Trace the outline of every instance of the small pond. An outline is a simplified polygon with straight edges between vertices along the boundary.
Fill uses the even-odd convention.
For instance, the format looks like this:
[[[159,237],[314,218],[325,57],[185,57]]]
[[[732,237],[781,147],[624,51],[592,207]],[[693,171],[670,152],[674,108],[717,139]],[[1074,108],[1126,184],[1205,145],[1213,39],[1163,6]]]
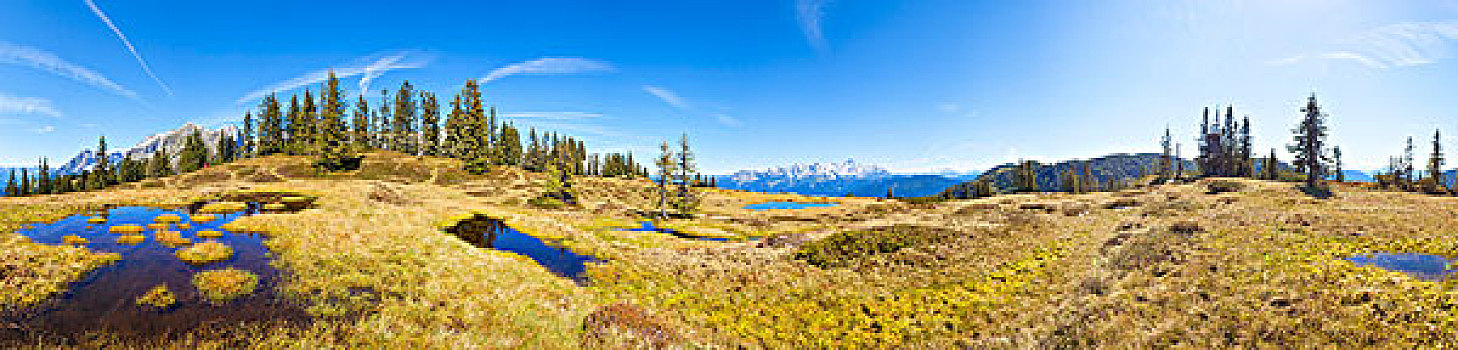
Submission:
[[[270,258],[260,235],[226,231],[221,226],[243,216],[258,212],[256,203],[247,210],[225,214],[214,214],[215,220],[192,220],[199,205],[177,210],[140,207],[123,207],[74,216],[51,223],[37,223],[34,227],[15,231],[37,243],[63,245],[63,236],[74,235],[90,241],[82,245],[94,251],[120,254],[122,258],[115,263],[93,270],[82,280],[72,284],[70,290],[31,310],[7,317],[13,331],[0,333],[0,338],[38,339],[42,338],[77,339],[93,332],[114,335],[121,339],[150,339],[173,336],[204,327],[227,327],[243,322],[262,322],[283,321],[299,324],[308,322],[307,313],[300,306],[283,301],[274,292],[281,278],[280,272],[269,265]],[[146,237],[145,241],[137,244],[118,244],[119,234],[108,232],[112,226],[123,225],[147,226],[154,223],[153,219],[164,214],[178,215],[182,220],[166,228],[196,243],[213,240],[232,247],[233,256],[227,260],[192,266],[175,255],[177,249],[158,242],[155,228],[138,234]],[[259,286],[253,293],[219,305],[208,303],[192,284],[192,276],[199,271],[233,268],[249,271],[259,276]],[[158,284],[165,284],[176,299],[176,304],[166,309],[138,305],[136,300]],[[198,232],[207,230],[220,231],[222,235],[216,238],[198,238]],[[105,223],[87,223],[91,218],[105,218]]]
[[[838,206],[838,203],[813,203],[801,202],[779,201],[769,202],[751,204],[744,206],[745,209],[758,210],[796,209],[818,208],[827,207],[833,207]]]
[[[1383,269],[1402,272],[1421,280],[1436,281],[1447,279],[1453,273],[1458,271],[1450,268],[1449,264],[1456,260],[1436,255],[1405,253],[1371,253],[1373,254],[1359,255],[1346,259],[1359,265],[1372,265]]]
[[[706,237],[691,235],[671,229],[657,227],[651,220],[645,220],[640,223],[641,227],[633,228],[627,228],[619,229],[624,231],[645,232],[657,232],[669,234],[681,238],[700,240],[706,241],[723,242],[731,241],[732,239],[724,237]]]
[[[577,254],[564,247],[552,244],[512,228],[501,221],[482,215],[476,215],[446,229],[451,233],[471,244],[481,248],[501,250],[527,256],[557,275],[569,278],[580,283],[585,281],[586,263],[602,261],[592,256]]]

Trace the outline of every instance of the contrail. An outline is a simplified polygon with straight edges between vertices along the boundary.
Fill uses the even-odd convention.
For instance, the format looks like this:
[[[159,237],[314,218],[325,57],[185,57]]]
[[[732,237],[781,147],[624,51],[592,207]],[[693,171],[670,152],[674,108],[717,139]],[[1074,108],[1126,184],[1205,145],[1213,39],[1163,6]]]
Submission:
[[[0,41],[0,64],[11,64],[29,67],[44,71],[89,85],[110,91],[119,95],[141,102],[137,93],[118,84],[97,72],[65,60],[52,53],[37,48],[12,44]]]
[[[326,81],[331,69],[337,78],[342,79],[355,76],[362,76],[359,85],[361,94],[366,94],[372,80],[391,70],[423,68],[427,65],[429,58],[418,58],[406,61],[411,52],[407,51],[397,52],[373,55],[377,59],[366,58],[358,59],[351,65],[316,70],[263,88],[252,91],[239,98],[235,103],[244,104],[259,99],[270,93],[291,90],[301,87]]]
[[[146,74],[159,84],[159,85],[170,97],[174,94],[165,83],[154,74],[147,63],[137,51],[127,38],[102,10],[91,0],[83,0],[94,14],[100,18],[118,37],[143,68]]]
[[[606,62],[577,57],[545,57],[534,60],[518,63],[494,69],[479,81],[483,85],[494,80],[518,74],[571,74],[595,72],[610,72],[616,70],[613,66]]]

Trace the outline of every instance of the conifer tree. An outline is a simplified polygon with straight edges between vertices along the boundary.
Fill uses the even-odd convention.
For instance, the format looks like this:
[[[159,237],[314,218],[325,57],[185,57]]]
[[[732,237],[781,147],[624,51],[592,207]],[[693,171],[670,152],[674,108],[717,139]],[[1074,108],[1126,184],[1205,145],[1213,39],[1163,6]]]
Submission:
[[[656,182],[659,190],[659,214],[660,218],[667,218],[666,209],[668,205],[669,190],[668,186],[677,169],[677,163],[673,148],[669,145],[667,141],[661,143],[660,151],[662,152],[655,163],[658,169]]]
[[[1252,159],[1253,155],[1253,148],[1249,115],[1245,116],[1240,124],[1240,134],[1239,151],[1237,155],[1238,163],[1238,176],[1251,177],[1255,176],[1253,168],[1254,166]]]
[[[499,142],[504,165],[520,166],[522,162],[522,142],[518,129],[509,123],[501,128],[501,134]]]
[[[11,169],[7,181],[5,190],[5,194],[8,196],[16,197],[20,196],[19,187],[16,181],[16,174],[15,169]]]
[[[1171,132],[1167,125],[1165,132],[1166,131],[1160,142],[1162,149],[1162,153],[1160,165],[1160,174],[1162,179],[1169,179],[1171,170],[1172,142]]]
[[[366,150],[371,148],[371,122],[370,117],[371,111],[362,93],[356,104],[352,122],[353,129],[352,142],[355,149],[361,151]]]
[[[303,130],[304,125],[302,111],[297,94],[292,96],[286,114],[287,124],[284,139],[284,148],[286,153],[295,155],[299,154],[302,148],[301,144],[303,140]],[[180,174],[188,172],[183,170],[179,170]]]
[[[280,103],[275,94],[270,94],[264,98],[260,104],[260,115],[261,121],[258,145],[259,149],[257,152],[260,156],[284,152],[284,141],[285,135],[283,113],[281,109]]]
[[[327,170],[338,170],[345,169],[348,160],[355,157],[349,143],[349,132],[344,120],[344,114],[347,108],[343,101],[342,91],[339,85],[339,80],[331,69],[326,85],[321,91],[321,106],[319,123],[317,128],[319,132],[317,140],[319,156],[315,163],[317,167]]]
[[[107,174],[111,173],[110,165],[105,137],[101,136],[99,140],[98,150],[96,156],[97,158],[93,173],[98,174]],[[91,188],[96,189],[100,189],[112,184],[112,181],[105,175],[95,176],[95,181]]]
[[[50,172],[47,160],[46,158],[42,157],[39,164],[38,169],[36,190],[35,193],[40,194],[50,194],[55,193],[54,191],[53,182],[50,176]]]
[[[461,143],[464,136],[463,132],[464,124],[463,126],[464,111],[462,108],[461,94],[456,94],[450,104],[451,109],[446,118],[444,125],[444,139],[442,145],[442,151],[447,157],[458,158],[463,158],[463,151]]]
[[[245,112],[244,128],[240,136],[242,139],[242,147],[240,151],[241,155],[239,158],[245,158],[252,157],[255,148],[254,133],[254,123],[252,111]]]
[[[22,197],[30,195],[32,190],[27,168],[21,168],[20,179],[18,187],[18,195]]]
[[[1435,129],[1432,145],[1432,152],[1428,164],[1429,178],[1433,179],[1435,190],[1440,191],[1446,190],[1448,186],[1445,178],[1442,172],[1442,167],[1447,162],[1442,151],[1441,144],[1440,131]]]
[[[695,156],[691,149],[686,133],[682,133],[679,142],[679,150],[676,155],[677,159],[676,163],[678,172],[678,198],[676,202],[676,206],[679,211],[683,213],[690,213],[696,210],[698,206],[698,200],[692,190],[691,175],[697,174],[697,169],[695,165]]]
[[[389,92],[388,89],[381,89],[381,100],[378,115],[374,118],[378,124],[376,133],[377,139],[377,148],[398,151],[398,148],[393,144],[394,136],[392,126],[394,118],[390,108]]]
[[[462,152],[462,157],[466,164],[466,171],[475,174],[483,174],[489,171],[489,166],[493,163],[490,158],[485,130],[484,111],[478,84],[474,79],[469,79],[466,83],[461,94],[463,111],[458,142]]]
[[[316,152],[316,145],[319,126],[319,116],[318,107],[312,94],[310,89],[306,88],[302,106],[301,105],[300,126],[296,129],[299,133],[299,139],[296,145],[298,146],[298,154],[312,154]]]
[[[1039,191],[1036,177],[1038,165],[1036,161],[1028,160],[1020,160],[1018,167],[1015,171],[1014,175],[1015,185],[1020,192],[1035,192]]]
[[[425,155],[434,156],[438,156],[442,155],[440,144],[441,139],[440,124],[440,106],[434,94],[426,91],[420,92],[421,115],[421,153]]]
[[[1209,172],[1212,167],[1210,137],[1211,132],[1209,116],[1210,108],[1205,106],[1202,116],[1202,122],[1200,128],[1200,133],[1197,138],[1198,151],[1197,164],[1201,172]],[[1217,108],[1217,120],[1218,118],[1218,106]]]
[[[417,107],[414,99],[415,93],[413,87],[408,80],[403,82],[395,96],[393,128],[395,146],[400,152],[412,155],[417,154],[418,150],[415,132]]]
[[[212,164],[219,164],[234,162],[237,152],[237,143],[233,138],[232,134],[226,133],[221,133],[216,148],[216,156],[210,158]]]
[[[1414,168],[1414,145],[1412,136],[1408,136],[1402,160],[1402,171],[1404,184],[1410,187],[1414,182],[1413,175],[1415,175]]]
[[[1306,183],[1308,187],[1316,187],[1324,171],[1324,152],[1326,132],[1325,120],[1327,116],[1321,111],[1314,93],[1308,98],[1308,104],[1300,110],[1305,114],[1300,124],[1292,131],[1296,133],[1293,139],[1294,143],[1288,147],[1289,151],[1296,155],[1297,168],[1306,175]]]
[[[1342,155],[1341,150],[1339,146],[1334,146],[1332,152],[1332,160],[1334,168],[1335,180],[1338,182],[1345,182],[1345,176],[1343,170],[1343,164],[1341,159]]]
[[[173,174],[170,159],[165,150],[165,149],[159,147],[154,153],[149,162],[149,175],[152,177],[165,177]]]
[[[194,130],[192,134],[186,137],[183,147],[179,154],[178,173],[185,174],[201,169],[207,165],[207,150],[199,131]]]

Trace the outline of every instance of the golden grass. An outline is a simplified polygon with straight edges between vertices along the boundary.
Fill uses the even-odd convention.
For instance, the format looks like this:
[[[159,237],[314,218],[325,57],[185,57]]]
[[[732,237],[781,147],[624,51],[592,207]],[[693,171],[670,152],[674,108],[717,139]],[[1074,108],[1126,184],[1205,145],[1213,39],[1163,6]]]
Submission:
[[[195,233],[198,238],[218,238],[222,237],[223,233],[217,230],[202,230]]]
[[[153,220],[157,223],[169,224],[172,223],[177,223],[183,220],[183,218],[176,214],[162,214],[157,216]]]
[[[206,223],[211,222],[217,220],[217,216],[208,214],[203,214],[199,215],[194,215],[190,218],[192,222],[199,223]]]
[[[177,250],[175,253],[178,258],[190,264],[199,265],[228,260],[233,254],[233,249],[225,244],[213,241],[209,241],[196,244],[186,248]]]
[[[189,223],[179,223],[176,225],[179,230],[188,230],[192,228],[192,225]]]
[[[86,244],[90,242],[85,238],[73,235],[67,235],[62,237],[64,244]]]
[[[106,218],[102,217],[92,217],[87,219],[87,222],[93,224],[101,224],[107,222]]]
[[[144,227],[137,225],[116,225],[109,228],[109,233],[122,234],[136,234],[140,233],[144,231]]]
[[[207,203],[197,211],[205,214],[226,214],[241,211],[247,209],[247,204],[239,202],[215,202],[211,203]],[[196,222],[207,222],[205,221],[200,221],[195,217],[192,219]],[[209,215],[210,218],[214,216]]]
[[[231,268],[226,269],[203,271],[194,275],[193,283],[203,297],[210,302],[221,304],[252,293],[258,288],[258,276],[252,272]]]
[[[173,247],[188,245],[193,243],[191,239],[181,236],[181,233],[176,231],[158,231],[155,235],[156,240],[166,246]]]
[[[40,202],[34,199],[5,197],[0,199],[0,273],[0,309],[18,309],[34,305],[66,289],[70,282],[77,280],[93,269],[115,262],[121,256],[111,253],[95,253],[84,247],[68,245],[50,245],[35,243],[23,236],[13,233],[15,229],[36,222],[51,222],[79,212],[97,208],[86,203],[63,204]]]
[[[146,240],[146,236],[140,235],[122,235],[117,238],[117,243],[125,245],[134,245],[142,243]]]
[[[262,210],[279,211],[288,209],[288,206],[282,203],[267,203],[262,206]]]
[[[162,309],[170,307],[176,303],[175,297],[165,284],[161,284],[149,290],[148,292],[136,299],[136,304]]]

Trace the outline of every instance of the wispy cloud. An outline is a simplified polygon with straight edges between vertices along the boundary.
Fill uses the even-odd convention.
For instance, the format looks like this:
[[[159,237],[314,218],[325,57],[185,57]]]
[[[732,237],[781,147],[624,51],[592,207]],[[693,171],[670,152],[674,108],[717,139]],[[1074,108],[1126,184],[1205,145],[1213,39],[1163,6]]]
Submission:
[[[797,19],[804,35],[811,46],[819,52],[824,53],[829,50],[829,45],[824,37],[823,30],[822,21],[824,17],[824,10],[831,0],[797,0],[796,5],[796,11]]]
[[[736,118],[724,112],[702,112],[687,100],[672,90],[663,87],[651,85],[643,85],[643,90],[661,100],[665,103],[681,111],[692,114],[706,115],[713,118],[721,124],[728,126],[735,127],[742,126],[742,123]],[[727,110],[727,108],[720,107],[719,110]]]
[[[141,66],[146,74],[159,84],[160,87],[170,96],[173,94],[170,88],[159,78],[154,74],[147,63],[137,51],[129,40],[100,8],[95,4],[93,0],[83,0],[94,14],[106,24],[119,38]]]
[[[46,99],[33,97],[17,97],[4,94],[0,94],[0,114],[36,114],[48,116],[55,118],[60,118],[63,114],[55,109],[50,101]]]
[[[102,89],[135,100],[140,101],[137,93],[120,85],[92,70],[69,62],[49,52],[32,47],[12,44],[0,40],[0,64],[10,64],[24,66],[44,71]]]
[[[32,130],[33,131],[38,134],[45,134],[50,133],[55,131],[57,129],[53,126],[49,125],[45,125]]]
[[[603,72],[610,72],[615,71],[615,67],[606,62],[578,57],[545,57],[534,60],[512,64],[493,70],[480,80],[480,84],[484,85],[488,82],[515,75],[530,74],[573,74]]]
[[[426,66],[429,59],[412,56],[412,52],[403,51],[384,54],[378,54],[355,60],[355,62],[344,66],[316,70],[291,79],[249,92],[237,100],[236,104],[243,104],[260,99],[270,93],[287,91],[322,82],[328,79],[331,69],[339,79],[363,75],[360,81],[360,93],[366,93],[372,80],[391,70],[422,68]]]
[[[650,85],[644,85],[643,89],[650,94],[658,98],[668,104],[676,108],[683,110],[689,110],[690,106],[683,98],[673,91],[666,88]]]
[[[1313,59],[1341,61],[1349,61],[1374,69],[1383,70],[1391,68],[1414,66],[1429,64],[1452,57],[1454,43],[1458,40],[1458,21],[1446,21],[1444,22],[1404,22],[1378,27],[1356,36],[1346,49],[1328,51],[1307,55],[1299,55],[1267,61],[1268,65],[1290,65]]]
[[[504,113],[500,115],[506,118],[519,119],[548,120],[576,120],[595,119],[604,117],[601,113],[579,112],[516,112],[514,113]]]

